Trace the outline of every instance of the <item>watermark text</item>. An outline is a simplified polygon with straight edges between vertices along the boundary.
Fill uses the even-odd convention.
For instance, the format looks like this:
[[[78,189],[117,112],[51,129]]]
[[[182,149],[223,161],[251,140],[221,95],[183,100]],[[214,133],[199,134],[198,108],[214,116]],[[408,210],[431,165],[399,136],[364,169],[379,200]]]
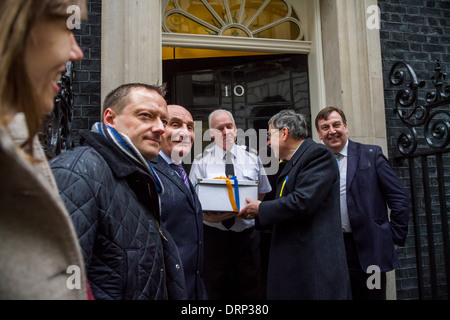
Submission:
[[[68,289],[73,290],[75,289],[80,290],[81,288],[81,269],[79,266],[75,265],[70,265],[67,269],[66,273],[71,275],[67,278],[66,284]]]
[[[67,20],[66,24],[68,29],[71,30],[77,29],[81,29],[81,9],[79,6],[75,5],[71,5],[67,7],[67,11],[65,11],[69,14],[71,14]]]

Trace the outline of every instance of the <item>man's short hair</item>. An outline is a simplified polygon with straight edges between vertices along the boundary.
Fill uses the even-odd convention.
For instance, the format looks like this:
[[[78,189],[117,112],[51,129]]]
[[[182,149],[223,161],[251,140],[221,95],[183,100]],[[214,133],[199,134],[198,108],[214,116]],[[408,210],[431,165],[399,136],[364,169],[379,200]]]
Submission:
[[[346,124],[347,123],[345,114],[344,113],[340,108],[330,106],[321,110],[316,117],[315,122],[316,130],[319,130],[319,127],[318,122],[321,120],[327,120],[330,114],[335,111],[340,115],[344,124]]]
[[[268,125],[276,129],[282,129],[283,127],[287,128],[294,138],[298,140],[306,139],[309,136],[308,127],[305,116],[292,110],[283,110],[275,115],[270,119]]]
[[[217,114],[223,112],[228,113],[233,123],[235,124],[235,121],[233,116],[232,113],[227,110],[223,109],[218,109],[214,111],[209,115],[208,120],[209,127],[211,130],[211,126],[212,118]]]
[[[153,85],[141,83],[130,83],[128,84],[124,84],[111,91],[106,97],[104,101],[103,108],[103,112],[108,108],[110,108],[118,114],[120,114],[126,106],[128,102],[128,96],[132,89],[146,89],[151,91],[155,91],[159,94],[164,98],[167,91],[167,84],[157,85]]]

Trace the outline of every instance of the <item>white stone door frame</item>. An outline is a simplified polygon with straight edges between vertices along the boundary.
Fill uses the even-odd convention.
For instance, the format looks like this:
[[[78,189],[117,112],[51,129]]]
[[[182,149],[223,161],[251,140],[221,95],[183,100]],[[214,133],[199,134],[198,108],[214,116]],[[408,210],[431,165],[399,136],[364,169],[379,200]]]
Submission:
[[[313,118],[326,104],[323,59],[320,5],[320,0],[312,0],[292,1],[292,5],[300,16],[304,29],[306,41],[295,41],[268,39],[226,37],[161,33],[161,7],[164,0],[159,1],[149,0],[120,1],[116,0],[102,2],[102,53],[101,94],[102,100],[114,88],[124,83],[131,82],[162,83],[162,46],[183,47],[210,49],[242,50],[257,52],[289,53],[308,54],[311,113]],[[312,128],[313,136],[317,139],[316,131]]]
[[[290,0],[304,23],[307,42],[288,43],[278,40],[226,39],[181,35],[170,35],[161,33],[161,1],[149,0],[136,0],[130,1],[110,0],[102,2],[102,54],[101,91],[102,101],[108,92],[121,84],[131,82],[162,83],[162,46],[195,46],[199,48],[258,51],[263,52],[294,53],[308,53],[311,114],[313,124],[319,110],[329,105],[341,107],[346,113],[349,124],[350,137],[356,141],[381,145],[387,156],[387,145],[381,53],[379,30],[365,27],[369,16],[367,8],[378,5],[377,0]],[[393,272],[388,274],[388,299],[395,299],[395,277]],[[312,127],[313,138],[318,141],[315,127]]]
[[[351,138],[362,142],[378,144],[387,152],[381,53],[379,31],[366,28],[367,8],[377,4],[377,0],[296,0],[292,2],[304,25],[306,41],[261,40],[246,38],[234,40],[222,38],[162,34],[161,29],[161,1],[149,0],[137,0],[131,1],[111,0],[102,3],[102,56],[101,91],[102,101],[109,91],[121,84],[129,82],[144,82],[156,84],[162,82],[162,46],[187,46],[191,45],[208,48],[246,49],[252,51],[288,53],[308,53],[311,112],[313,120],[320,109],[330,105],[341,107],[347,113]],[[317,139],[316,130],[312,128],[313,138]]]
[[[301,20],[304,24],[305,37],[309,41],[297,41],[270,39],[251,38],[199,35],[172,33],[162,33],[162,47],[175,47],[203,49],[227,50],[287,54],[308,54],[308,59],[310,98],[312,121],[316,115],[325,105],[325,89],[323,65],[321,32],[320,9],[320,0],[314,0],[300,1],[292,1],[292,5],[300,16]],[[317,133],[312,127],[313,136],[317,139]]]

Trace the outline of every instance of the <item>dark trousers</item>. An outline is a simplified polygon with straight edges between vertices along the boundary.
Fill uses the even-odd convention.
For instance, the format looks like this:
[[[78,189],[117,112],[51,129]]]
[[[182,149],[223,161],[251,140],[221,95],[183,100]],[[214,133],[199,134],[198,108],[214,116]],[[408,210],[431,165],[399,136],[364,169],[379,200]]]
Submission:
[[[380,272],[381,281],[380,279],[381,288],[379,289],[375,288],[371,289],[370,290],[367,284],[367,280],[374,274],[372,273],[366,273],[366,270],[363,270],[360,264],[359,259],[357,254],[355,242],[352,233],[344,233],[344,237],[346,250],[347,264],[348,264],[353,300],[386,300],[386,272]]]
[[[259,232],[252,228],[240,232],[224,231],[204,225],[204,281],[209,299],[214,300],[256,300],[261,299],[259,287],[260,279]]]

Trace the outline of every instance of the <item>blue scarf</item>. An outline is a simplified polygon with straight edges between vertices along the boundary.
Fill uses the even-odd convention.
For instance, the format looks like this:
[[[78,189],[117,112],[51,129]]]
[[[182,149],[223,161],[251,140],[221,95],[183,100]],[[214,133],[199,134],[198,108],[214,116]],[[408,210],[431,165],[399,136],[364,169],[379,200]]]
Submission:
[[[149,162],[150,161],[145,160],[141,153],[138,151],[129,138],[125,135],[117,131],[113,128],[102,123],[95,123],[92,128],[92,131],[100,134],[113,143],[126,155],[130,158],[136,163],[145,169],[154,179],[157,192],[162,194],[164,189],[163,188],[161,181]]]

